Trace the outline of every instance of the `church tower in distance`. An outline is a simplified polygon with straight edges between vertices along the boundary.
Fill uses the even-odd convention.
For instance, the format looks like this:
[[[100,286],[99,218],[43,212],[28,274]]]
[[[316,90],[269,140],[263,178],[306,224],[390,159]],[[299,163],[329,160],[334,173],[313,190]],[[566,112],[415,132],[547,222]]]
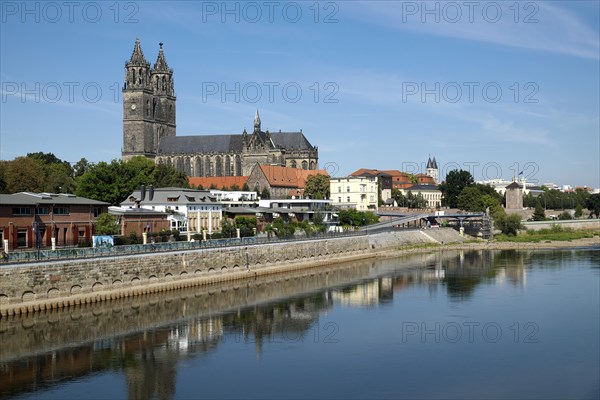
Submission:
[[[139,39],[136,40],[131,59],[125,63],[125,80],[123,88],[123,140],[122,157],[125,161],[134,156],[139,155],[154,159],[157,153],[159,144],[162,137],[176,136],[176,98],[174,93],[173,70],[169,68],[164,56],[161,42],[157,60],[153,68],[151,68],[142,51]]]

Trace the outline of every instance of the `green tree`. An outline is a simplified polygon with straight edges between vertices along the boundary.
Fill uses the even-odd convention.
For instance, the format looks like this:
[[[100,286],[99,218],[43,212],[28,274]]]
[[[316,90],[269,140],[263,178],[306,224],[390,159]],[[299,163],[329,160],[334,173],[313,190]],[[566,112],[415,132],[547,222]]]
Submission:
[[[121,161],[113,160],[110,164],[103,161],[90,166],[89,170],[80,177],[77,182],[76,195],[107,202],[113,205],[119,205],[131,192],[128,187],[124,187],[120,176],[121,168]]]
[[[16,193],[25,191],[32,192],[43,192],[45,188],[45,172],[43,166],[37,161],[32,158],[26,157],[19,157],[7,163],[5,173],[6,191],[9,193]]]
[[[398,189],[393,188],[391,194],[394,199],[399,207],[407,207],[408,205],[406,204],[407,202],[406,198],[400,190]]]
[[[248,182],[244,183],[243,188],[242,186],[242,191],[250,191],[249,187],[247,183]]]
[[[323,221],[324,223],[324,217],[322,213],[318,211],[316,211],[313,215],[312,221],[315,226],[324,226]]]
[[[307,178],[305,186],[304,194],[312,199],[326,199],[330,197],[330,180],[329,176],[322,174],[315,174],[317,175],[312,175]]]
[[[278,217],[273,220],[272,226],[278,237],[283,237],[290,236],[294,235],[295,231],[295,227],[294,224],[287,224],[279,217]]]
[[[8,193],[7,184],[5,180],[5,174],[8,163],[8,161],[6,161],[0,160],[0,194]]]
[[[583,213],[583,209],[582,205],[578,203],[576,206],[575,211],[575,215],[574,213],[575,218],[579,218],[582,217]]]
[[[521,227],[521,219],[520,215],[516,214],[508,214],[510,215],[505,215],[497,220],[495,220],[496,227],[502,231],[502,233],[513,236],[517,235],[518,231]]]
[[[338,218],[340,225],[345,226],[351,226],[358,227],[373,224],[379,222],[379,217],[373,213],[369,211],[364,212],[353,209],[348,209],[346,210],[340,210],[338,214]]]
[[[569,220],[573,219],[570,212],[568,211],[563,211],[563,212],[559,214],[558,219],[561,220]]]
[[[483,196],[477,187],[473,186],[466,186],[460,193],[457,200],[457,207],[463,210],[472,212],[477,211],[481,211],[484,209],[483,204]]]
[[[118,205],[143,184],[147,186],[152,185],[156,187],[184,187],[188,184],[185,175],[166,165],[157,165],[151,160],[141,156],[131,158],[127,163],[120,160],[114,160],[109,163],[101,162],[92,165],[77,181],[76,195],[108,202],[114,205]]]
[[[417,185],[419,183],[418,178],[416,175],[408,173],[407,176],[409,180],[413,185]]]
[[[119,232],[119,227],[116,218],[112,215],[108,213],[102,213],[97,217],[96,222],[96,233],[100,235],[113,235]]]
[[[426,208],[428,203],[427,204],[427,200],[424,197],[421,192],[418,192],[417,195],[413,196],[412,201],[410,205],[411,208],[415,208],[419,209]]]
[[[27,153],[27,157],[35,160],[38,161],[42,164],[46,164],[65,163],[70,166],[71,165],[67,162],[63,161],[57,157],[52,153],[34,152],[36,153]]]
[[[185,173],[178,171],[174,168],[163,164],[158,164],[155,168],[153,174],[154,179],[153,182],[154,186],[158,188],[167,187],[177,187],[181,188],[189,186],[187,177]]]
[[[266,187],[262,189],[261,196],[260,194],[261,199],[270,199],[270,193],[269,191]]]
[[[73,167],[74,173],[74,177],[77,178],[81,176],[88,170],[90,165],[87,159],[85,158],[81,158]]]
[[[543,207],[539,198],[537,199],[535,207],[533,217],[534,221],[542,221],[546,220],[545,213],[545,211]]]
[[[252,236],[254,235],[254,231],[257,227],[257,220],[255,217],[251,217],[237,216],[234,221],[235,221],[235,228],[240,229],[240,236],[245,237]]]
[[[76,188],[76,182],[72,175],[72,168],[68,167],[63,163],[54,163],[45,165],[45,173],[46,177],[45,188],[45,192],[58,193],[73,193]]]
[[[589,197],[586,203],[586,208],[590,211],[590,215],[592,218],[595,214],[596,218],[600,218],[600,194],[597,193],[590,196]]]
[[[460,170],[453,170],[447,174],[445,182],[439,185],[439,188],[442,192],[442,204],[451,208],[457,208],[458,204],[458,197],[464,188],[474,184],[474,180],[472,176],[468,171]]]
[[[228,238],[237,236],[236,235],[235,226],[227,221],[228,220],[224,219],[221,224],[221,237]]]

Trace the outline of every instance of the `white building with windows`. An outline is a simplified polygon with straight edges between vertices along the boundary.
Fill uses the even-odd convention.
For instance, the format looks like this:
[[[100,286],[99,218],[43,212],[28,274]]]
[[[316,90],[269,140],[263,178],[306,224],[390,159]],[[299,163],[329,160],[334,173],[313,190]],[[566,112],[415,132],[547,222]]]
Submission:
[[[142,200],[140,191],[133,192],[128,198],[120,204],[121,208],[143,208],[165,212],[169,213],[168,221],[169,219],[171,229],[176,229],[185,234],[190,233],[190,234],[201,233],[205,229],[209,234],[215,231],[220,231],[223,217],[222,205],[213,197],[209,191],[180,188],[158,188],[153,190],[153,196],[148,192]]]
[[[323,218],[323,223],[327,224],[331,222],[333,213],[332,208],[332,201],[327,199],[266,199],[264,200],[259,200],[259,206],[263,213],[265,212],[269,212],[281,214],[286,213],[290,218],[294,218],[298,221],[303,221],[312,222],[315,214],[320,213]]]
[[[350,176],[346,177],[334,177],[330,178],[330,194],[333,206],[341,208],[352,208],[361,211],[376,211],[378,207],[378,185],[376,176]]]
[[[215,197],[215,200],[221,204],[224,209],[235,207],[256,207],[259,201],[257,193],[254,191],[227,191],[221,190],[211,189],[209,190],[211,197]]]
[[[427,202],[427,207],[432,209],[441,207],[442,192],[439,190],[437,185],[418,184],[420,185],[414,185],[410,187],[405,189],[401,189],[402,194],[406,196],[410,192],[411,194],[416,196],[420,194]]]

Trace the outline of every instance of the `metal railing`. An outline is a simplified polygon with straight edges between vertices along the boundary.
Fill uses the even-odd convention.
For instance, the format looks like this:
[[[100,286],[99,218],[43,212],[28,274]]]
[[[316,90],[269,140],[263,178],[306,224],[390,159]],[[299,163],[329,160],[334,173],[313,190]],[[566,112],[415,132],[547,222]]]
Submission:
[[[62,248],[54,250],[44,249],[32,251],[14,251],[7,254],[0,262],[0,266],[10,266],[23,263],[41,263],[49,261],[71,260],[104,257],[113,257],[144,254],[151,254],[164,252],[208,249],[241,246],[312,240],[320,240],[344,237],[366,236],[367,232],[355,230],[357,231],[327,233],[281,237],[257,237],[257,236],[237,238],[212,239],[204,241],[189,241],[124,245],[108,247],[89,248]]]

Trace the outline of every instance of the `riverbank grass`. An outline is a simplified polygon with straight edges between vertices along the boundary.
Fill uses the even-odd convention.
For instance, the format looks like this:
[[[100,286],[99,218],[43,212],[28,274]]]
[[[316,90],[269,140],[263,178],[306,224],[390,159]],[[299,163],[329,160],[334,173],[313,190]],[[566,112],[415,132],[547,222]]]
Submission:
[[[600,232],[596,230],[576,230],[562,227],[554,224],[550,229],[535,230],[530,230],[523,232],[516,236],[506,235],[503,234],[495,236],[495,240],[499,242],[535,243],[555,241],[570,241],[587,238],[600,237]]]

